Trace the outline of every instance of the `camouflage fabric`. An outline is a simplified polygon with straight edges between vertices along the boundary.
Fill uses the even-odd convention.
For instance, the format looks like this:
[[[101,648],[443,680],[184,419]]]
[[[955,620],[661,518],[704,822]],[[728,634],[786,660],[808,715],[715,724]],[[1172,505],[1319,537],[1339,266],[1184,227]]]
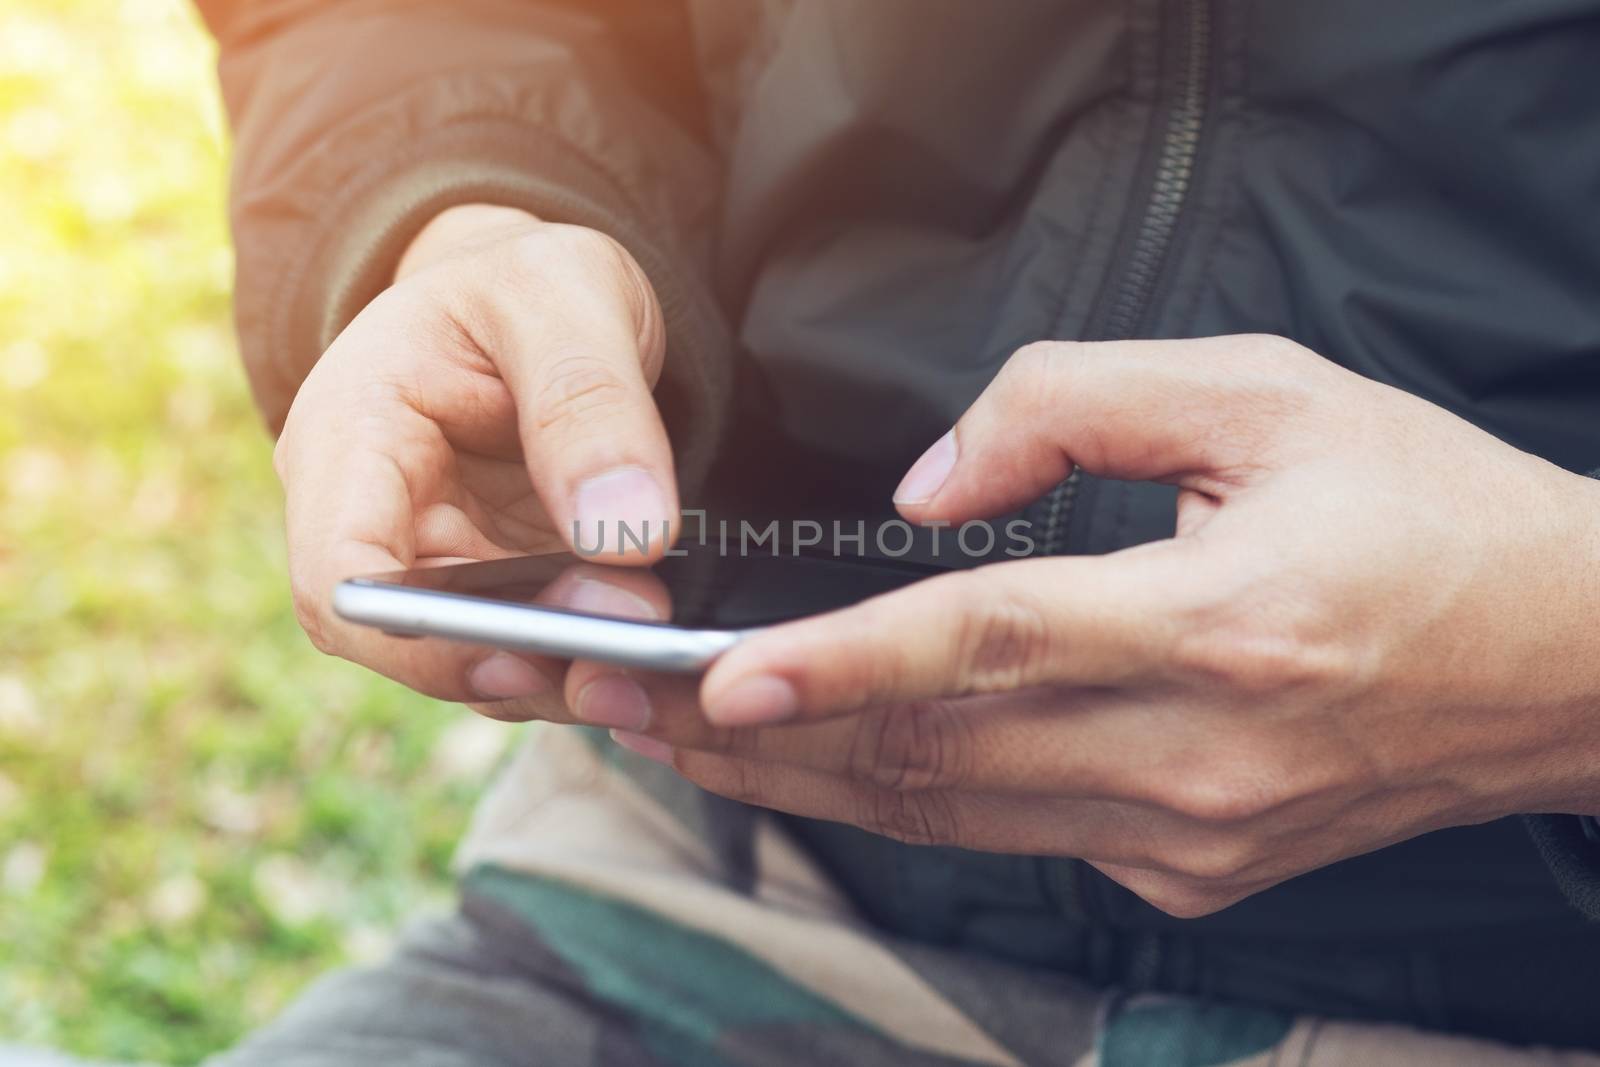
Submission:
[[[537,727],[485,801],[461,851],[463,902],[460,915],[420,927],[389,963],[332,977],[312,989],[281,1021],[217,1062],[217,1067],[280,1067],[543,1064],[608,1067],[840,1064],[903,1067],[964,1064],[1050,1067],[1200,1065],[1600,1065],[1594,1054],[1513,1047],[1397,1026],[1317,1019],[1254,1006],[1100,990],[1064,976],[886,937],[854,916],[848,903],[769,815],[703,794],[671,774],[580,730]]]

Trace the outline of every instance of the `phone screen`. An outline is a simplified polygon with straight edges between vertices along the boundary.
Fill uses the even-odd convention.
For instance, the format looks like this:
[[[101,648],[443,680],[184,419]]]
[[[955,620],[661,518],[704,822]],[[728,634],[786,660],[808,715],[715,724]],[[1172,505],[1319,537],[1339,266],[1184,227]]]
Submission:
[[[679,548],[684,554],[664,558],[645,572],[661,583],[672,607],[669,625],[689,629],[737,630],[765,626],[842,608],[945,571],[941,568],[905,561],[827,555],[804,550],[785,549],[781,554],[726,555],[715,546],[690,543]],[[546,611],[566,611],[542,602],[541,597],[557,580],[570,573],[603,580],[606,573],[626,573],[632,581],[640,580],[640,568],[605,567],[566,552],[501,560],[426,568],[361,580],[363,584],[395,585],[494,601],[537,605]]]

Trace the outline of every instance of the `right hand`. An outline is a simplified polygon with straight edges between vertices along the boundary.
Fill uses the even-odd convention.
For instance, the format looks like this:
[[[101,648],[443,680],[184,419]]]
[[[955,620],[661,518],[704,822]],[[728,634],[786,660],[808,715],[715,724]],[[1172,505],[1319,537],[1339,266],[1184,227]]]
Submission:
[[[641,269],[619,244],[594,230],[547,223],[516,209],[471,204],[443,212],[418,236],[402,261],[395,284],[366,307],[327,350],[299,390],[274,453],[276,469],[285,488],[290,573],[297,615],[317,648],[362,664],[431,696],[471,703],[497,718],[566,717],[559,699],[562,663],[434,639],[403,639],[344,622],[331,611],[332,590],[344,578],[410,568],[571,548],[575,529],[591,549],[601,519],[611,548],[618,520],[652,531],[650,552],[591,556],[601,562],[649,563],[661,553],[663,524],[679,515],[671,449],[651,391],[661,369],[665,345],[661,308]]]

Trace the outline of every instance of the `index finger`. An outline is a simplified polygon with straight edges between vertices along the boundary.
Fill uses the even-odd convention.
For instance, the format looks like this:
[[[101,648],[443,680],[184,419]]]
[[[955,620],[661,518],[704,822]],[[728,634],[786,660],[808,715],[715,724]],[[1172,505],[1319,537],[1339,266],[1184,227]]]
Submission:
[[[468,328],[515,398],[518,431],[532,483],[562,536],[579,555],[616,563],[643,564],[656,560],[667,546],[666,533],[679,512],[672,452],[652,391],[666,349],[661,309],[642,271],[620,245],[601,235],[575,227],[549,225],[507,247],[502,260],[474,265],[473,271],[494,270],[495,277],[471,290]]]

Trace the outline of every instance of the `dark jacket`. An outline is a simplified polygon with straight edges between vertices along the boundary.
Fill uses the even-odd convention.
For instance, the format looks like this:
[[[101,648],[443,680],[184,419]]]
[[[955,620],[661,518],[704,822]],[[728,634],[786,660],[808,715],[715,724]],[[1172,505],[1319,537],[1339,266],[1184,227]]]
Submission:
[[[606,230],[634,251],[664,298],[670,349],[661,395],[692,497],[716,455],[712,491],[746,506],[881,512],[899,473],[965,409],[1016,346],[1042,338],[1172,337],[1258,331],[1288,336],[1356,371],[1427,397],[1516,445],[1578,471],[1600,466],[1600,6],[1596,0],[565,0],[200,0],[222,47],[222,81],[238,135],[233,207],[238,249],[238,323],[253,386],[274,427],[322,347],[386,281],[400,250],[425,219],[451,203],[486,199]],[[1080,863],[906,848],[841,828],[797,821],[796,829],[877,921],[910,935],[1077,971],[1099,980],[1474,1030],[1514,1039],[1600,1045],[1600,930],[1564,901],[1540,848],[1571,896],[1600,915],[1600,849],[1574,817],[1550,817],[1529,836],[1517,820],[1438,833],[1305,876],[1202,921],[1165,918]],[[1051,551],[1105,551],[1171,532],[1171,490],[1086,479],[1035,508]]]

